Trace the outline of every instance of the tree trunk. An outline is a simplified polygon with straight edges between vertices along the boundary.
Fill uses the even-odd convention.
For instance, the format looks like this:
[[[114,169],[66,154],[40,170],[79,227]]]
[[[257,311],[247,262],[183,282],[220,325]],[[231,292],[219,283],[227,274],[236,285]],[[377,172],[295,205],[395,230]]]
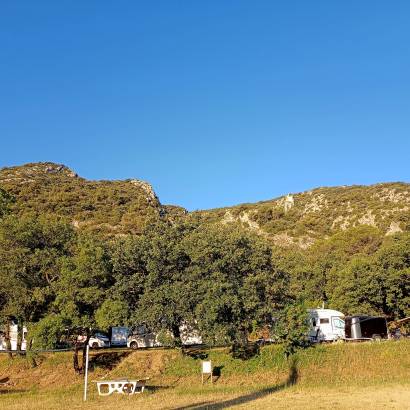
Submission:
[[[16,346],[17,354],[20,355],[21,355],[22,343],[23,327],[21,324],[20,320],[18,320],[17,325],[17,342]]]
[[[80,348],[78,341],[75,341],[75,349],[73,355],[73,365],[74,371],[78,374],[82,373],[81,372],[81,370],[79,367],[78,353]]]
[[[7,320],[5,330],[5,336],[6,348],[8,351],[8,357],[10,358],[14,357],[13,356],[11,352],[11,348],[10,331],[11,321],[9,320]]]
[[[172,333],[174,337],[174,340],[175,346],[180,347],[182,344],[181,338],[180,329],[178,324],[173,324],[172,327]]]
[[[82,364],[82,373],[85,373],[86,360],[86,356],[87,348],[91,335],[90,329],[87,329],[87,335],[86,340],[83,346]]]
[[[34,368],[37,366],[36,359],[36,353],[32,351],[32,348],[33,340],[30,336],[26,341],[26,358],[29,360],[30,364],[31,367]]]

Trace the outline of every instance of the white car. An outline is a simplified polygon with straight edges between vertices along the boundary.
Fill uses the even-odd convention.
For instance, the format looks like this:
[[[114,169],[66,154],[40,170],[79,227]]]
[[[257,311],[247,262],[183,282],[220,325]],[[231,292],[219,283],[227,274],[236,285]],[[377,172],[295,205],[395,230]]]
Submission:
[[[96,349],[101,348],[105,348],[110,347],[110,342],[109,338],[105,335],[101,333],[95,333],[94,335],[90,337],[88,344],[90,347]],[[85,342],[86,338],[86,336],[78,336],[78,341],[81,342]]]

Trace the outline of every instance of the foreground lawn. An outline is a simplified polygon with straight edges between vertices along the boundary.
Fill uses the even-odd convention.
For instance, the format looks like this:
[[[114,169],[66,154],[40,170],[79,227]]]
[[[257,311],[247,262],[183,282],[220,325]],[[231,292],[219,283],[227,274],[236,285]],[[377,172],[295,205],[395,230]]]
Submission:
[[[217,387],[200,390],[194,392],[188,385],[185,391],[182,387],[160,391],[145,392],[141,395],[126,397],[118,395],[107,397],[98,397],[93,389],[87,402],[83,403],[81,398],[82,394],[81,390],[71,391],[36,392],[22,393],[2,394],[0,405],[6,409],[74,409],[98,409],[105,410],[142,408],[140,409],[195,410],[237,408],[250,409],[302,409],[306,410],[333,409],[410,409],[410,384],[407,385],[371,386],[352,386],[325,388],[327,387],[313,388],[293,386],[286,388],[272,386],[260,389],[246,389],[238,387],[230,392]]]
[[[82,376],[75,375],[71,368],[71,353],[64,353],[45,355],[37,358],[38,366],[32,369],[24,358],[7,359],[4,355],[0,357],[0,378],[10,377],[10,386],[0,387],[0,409],[88,409],[115,410],[140,408],[145,409],[194,410],[235,408],[266,409],[410,409],[410,339],[398,342],[327,345],[318,346],[298,353],[292,360],[286,361],[279,346],[266,346],[258,356],[246,361],[231,358],[227,349],[216,349],[209,351],[193,351],[186,354],[173,350],[151,350],[132,352],[93,352],[90,369],[89,398],[85,404],[82,400]],[[150,376],[147,389],[143,394],[132,396],[113,395],[108,397],[98,397],[94,380],[124,377],[136,378]],[[211,359],[217,371],[214,384],[201,385],[199,369],[201,358]]]

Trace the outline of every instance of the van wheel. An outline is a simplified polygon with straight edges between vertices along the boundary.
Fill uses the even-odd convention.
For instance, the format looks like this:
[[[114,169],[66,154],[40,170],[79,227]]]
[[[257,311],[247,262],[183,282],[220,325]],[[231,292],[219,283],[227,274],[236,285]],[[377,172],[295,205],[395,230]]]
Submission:
[[[91,347],[94,349],[98,349],[99,347],[98,343],[97,342],[93,342]]]
[[[375,334],[373,335],[372,336],[372,340],[375,341],[380,342],[382,339],[381,335]]]
[[[138,349],[138,343],[134,341],[130,344],[131,349],[136,350]]]

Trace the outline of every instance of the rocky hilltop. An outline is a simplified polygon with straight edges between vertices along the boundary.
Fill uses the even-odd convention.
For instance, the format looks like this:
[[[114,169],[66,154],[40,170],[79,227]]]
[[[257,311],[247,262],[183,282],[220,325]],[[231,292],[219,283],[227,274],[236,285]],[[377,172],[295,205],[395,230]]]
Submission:
[[[204,224],[218,223],[227,224],[238,224],[265,237],[273,243],[282,246],[295,246],[306,249],[317,240],[328,237],[338,232],[361,225],[368,225],[378,228],[383,234],[387,235],[410,230],[410,183],[384,183],[368,186],[323,187],[300,193],[289,194],[272,200],[251,204],[244,204],[232,207],[201,211],[189,214],[180,206],[162,205],[152,187],[149,183],[136,179],[131,179],[120,181],[94,181],[86,180],[64,165],[46,162],[0,169],[0,186],[14,198],[13,211],[19,215],[30,213],[44,213],[55,214],[69,218],[77,228],[100,233],[109,236],[140,233],[149,221],[164,219],[189,218],[191,215],[200,218]]]
[[[183,208],[163,206],[160,202],[151,185],[144,181],[133,179],[122,181],[90,181],[80,177],[73,171],[64,165],[47,162],[25,164],[21,166],[4,168],[0,170],[0,186],[14,197],[13,211],[20,215],[30,213],[38,214],[40,213],[55,214],[69,218],[76,227],[110,236],[132,233],[140,233],[146,224],[150,221],[165,217],[184,213]]]
[[[324,188],[319,188],[301,193],[290,194],[273,200],[199,212],[206,222],[219,221],[226,224],[234,223],[239,224],[266,237],[278,245],[285,246],[297,245],[302,248],[307,248],[318,239],[325,238],[337,232],[361,225],[369,225],[380,229],[386,236],[399,232],[410,230],[410,184],[398,182],[396,183],[382,183],[369,186],[349,186]]]

